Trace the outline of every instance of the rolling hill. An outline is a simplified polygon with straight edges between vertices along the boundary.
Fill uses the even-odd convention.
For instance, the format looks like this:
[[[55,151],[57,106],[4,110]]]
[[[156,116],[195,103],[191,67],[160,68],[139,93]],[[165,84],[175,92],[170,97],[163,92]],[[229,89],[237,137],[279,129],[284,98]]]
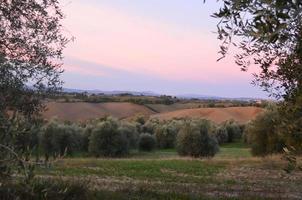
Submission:
[[[60,120],[65,121],[65,120],[74,122],[79,121],[85,121],[91,119],[103,117],[109,115],[114,117],[120,119],[131,117],[138,114],[146,115],[148,116],[154,114],[154,112],[144,106],[131,103],[126,103],[122,102],[122,103],[117,102],[103,103],[92,103],[80,102],[70,103],[54,102],[50,102],[46,104],[47,110],[43,113],[43,117],[47,119],[51,119],[51,118],[55,117]]]
[[[186,109],[156,114],[152,115],[152,118],[157,118],[161,120],[167,120],[175,118],[203,118],[211,120],[215,122],[216,123],[220,123],[224,121],[232,119],[240,123],[245,123],[252,119],[254,119],[259,113],[263,112],[263,108],[253,107],[230,107],[226,108],[206,108]]]

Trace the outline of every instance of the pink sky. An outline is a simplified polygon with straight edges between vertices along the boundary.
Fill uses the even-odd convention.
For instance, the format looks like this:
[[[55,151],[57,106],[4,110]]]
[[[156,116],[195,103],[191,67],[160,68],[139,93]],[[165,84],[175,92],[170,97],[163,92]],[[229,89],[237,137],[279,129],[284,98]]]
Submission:
[[[169,81],[191,81],[209,84],[222,84],[234,81],[250,83],[251,79],[250,73],[245,73],[241,72],[239,67],[235,65],[231,56],[221,62],[217,62],[220,41],[218,41],[213,31],[215,31],[215,21],[209,17],[201,19],[201,26],[186,26],[182,24],[178,24],[176,20],[172,22],[158,19],[143,13],[138,13],[128,8],[119,7],[114,4],[91,1],[92,2],[82,0],[64,4],[63,10],[66,16],[64,24],[68,33],[73,35],[76,39],[73,43],[69,44],[65,52],[65,57],[71,59],[86,61],[119,70],[151,76]],[[89,76],[90,75],[102,77],[110,75],[98,67],[84,66],[80,64],[71,64],[66,63],[64,67],[67,73],[69,72],[81,74]],[[213,21],[211,26],[207,25],[209,20]],[[147,84],[145,90],[152,90]],[[207,10],[201,6],[200,12]],[[92,89],[106,89],[96,87]],[[179,91],[179,93],[184,93],[187,91]],[[131,91],[131,84],[129,88]]]

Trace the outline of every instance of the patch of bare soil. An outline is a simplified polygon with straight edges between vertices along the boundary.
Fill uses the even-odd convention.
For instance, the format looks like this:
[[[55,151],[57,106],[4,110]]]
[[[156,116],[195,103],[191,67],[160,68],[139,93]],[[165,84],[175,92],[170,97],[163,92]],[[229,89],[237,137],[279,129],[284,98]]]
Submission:
[[[204,108],[188,109],[178,110],[176,111],[157,114],[150,116],[153,118],[157,118],[161,120],[167,120],[175,118],[203,118],[211,120],[217,123],[220,123],[232,119],[240,123],[245,123],[253,119],[259,114],[263,112],[263,108],[253,107],[230,107],[226,108]]]
[[[68,103],[56,102],[50,102],[46,104],[47,110],[43,114],[43,118],[50,119],[54,117],[58,118],[60,120],[64,121],[66,120],[75,122],[78,121],[85,121],[91,119],[99,118],[107,116],[112,116],[119,119],[127,118],[133,116],[140,114],[148,116],[155,113],[145,106],[124,102],[97,103],[75,102]]]

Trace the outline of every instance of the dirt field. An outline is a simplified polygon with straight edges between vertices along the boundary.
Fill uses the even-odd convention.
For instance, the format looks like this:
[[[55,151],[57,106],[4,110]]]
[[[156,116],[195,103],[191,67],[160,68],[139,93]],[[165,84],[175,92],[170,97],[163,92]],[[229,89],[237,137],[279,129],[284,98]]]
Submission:
[[[163,105],[154,105],[154,108],[157,108],[161,113],[156,113],[153,108],[152,110],[147,106],[139,105],[131,103],[120,103],[116,102],[104,103],[93,103],[77,102],[73,103],[53,102],[49,102],[47,105],[47,111],[42,114],[46,119],[50,119],[54,117],[58,118],[60,120],[66,120],[75,122],[88,120],[106,116],[112,116],[119,119],[123,119],[127,118],[130,119],[136,115],[141,114],[147,116],[151,116],[151,118],[158,118],[161,120],[166,120],[174,118],[205,118],[213,121],[217,123],[232,119],[241,123],[245,123],[254,118],[264,110],[262,108],[252,107],[239,107],[217,108],[203,108],[181,109],[184,105],[171,105],[167,106]],[[189,104],[185,106],[195,106],[197,105]]]
[[[49,102],[51,103],[47,103],[47,111],[42,114],[46,119],[50,119],[54,117],[58,118],[59,120],[78,121],[83,121],[96,118],[103,117],[109,115],[121,119],[133,116],[138,114],[149,115],[147,116],[154,114],[154,112],[144,106],[139,105],[130,103],[87,103],[83,102],[69,103]]]
[[[201,103],[176,103],[171,105],[157,104],[147,104],[147,108],[148,107],[155,111],[159,113],[170,112],[178,110],[186,109],[199,108],[203,106],[203,104]]]
[[[227,108],[204,108],[190,109],[186,109],[169,112],[152,115],[153,118],[157,118],[161,120],[167,120],[175,118],[203,118],[211,120],[217,123],[220,123],[227,120],[233,119],[238,122],[241,123],[245,123],[252,119],[254,119],[257,115],[263,111],[263,109],[262,108],[254,107],[229,107]]]

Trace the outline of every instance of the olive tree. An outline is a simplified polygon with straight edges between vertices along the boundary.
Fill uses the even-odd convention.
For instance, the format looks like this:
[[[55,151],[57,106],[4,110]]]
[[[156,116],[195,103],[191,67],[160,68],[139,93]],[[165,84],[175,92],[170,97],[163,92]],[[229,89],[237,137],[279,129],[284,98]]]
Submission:
[[[242,1],[232,0],[220,0],[222,6],[219,11],[213,14],[214,17],[219,19],[218,28],[218,38],[223,40],[220,51],[222,58],[227,55],[229,48],[233,45],[241,51],[235,56],[236,63],[240,66],[243,71],[247,71],[250,65],[258,66],[260,70],[255,76],[253,83],[260,86],[272,96],[283,99],[279,107],[279,112],[282,117],[279,124],[272,122],[276,125],[281,125],[282,134],[286,140],[287,145],[292,146],[301,153],[302,130],[301,126],[302,116],[301,112],[302,104],[301,98],[302,96],[302,1],[294,0],[246,0]]]
[[[60,68],[61,65],[59,61],[62,57],[62,51],[69,40],[64,36],[61,21],[63,17],[63,13],[60,9],[58,0],[33,0],[25,1],[21,0],[7,1],[0,1],[0,100],[0,144],[1,152],[6,151],[0,154],[0,160],[18,160],[18,163],[22,163],[21,168],[25,169],[25,164],[23,154],[18,152],[18,149],[14,147],[14,134],[25,130],[15,118],[20,117],[30,124],[40,110],[44,109],[41,103],[42,98],[60,88],[61,82],[59,77],[62,71]],[[5,162],[0,162],[0,168],[4,167],[9,163]],[[11,131],[17,127],[17,130]]]
[[[236,46],[240,51],[235,57],[236,63],[241,66],[242,70],[246,71],[250,65],[255,65],[260,67],[260,72],[256,74],[254,83],[261,86],[272,95],[289,99],[293,98],[297,95],[301,94],[302,82],[302,76],[301,72],[302,62],[302,2],[295,0],[273,0],[269,1],[265,0],[247,0],[243,1],[231,0],[221,0],[222,4],[222,8],[217,12],[212,15],[219,19],[218,28],[218,37],[223,41],[220,53],[225,57],[231,45]]]
[[[117,120],[109,118],[109,119],[98,124],[91,134],[89,144],[89,152],[93,155],[99,157],[99,156],[112,157],[118,157],[127,155],[129,152],[129,142],[126,134],[123,132],[119,130],[119,124]]]

